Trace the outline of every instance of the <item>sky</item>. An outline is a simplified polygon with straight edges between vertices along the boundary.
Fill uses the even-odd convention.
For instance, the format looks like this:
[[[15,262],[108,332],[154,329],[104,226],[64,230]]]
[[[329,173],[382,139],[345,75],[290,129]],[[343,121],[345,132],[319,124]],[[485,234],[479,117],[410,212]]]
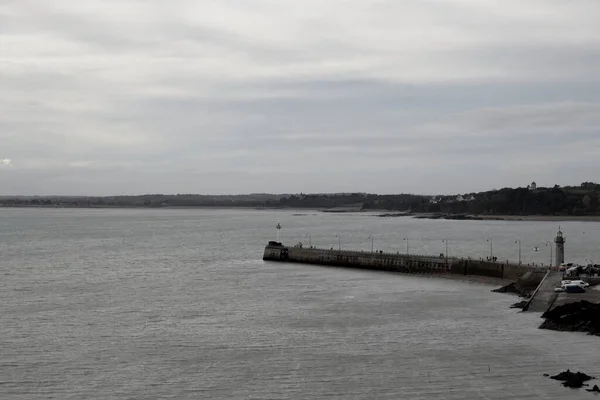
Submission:
[[[447,194],[523,186],[535,180],[538,185],[571,184],[600,180],[600,2],[596,0],[214,0],[0,0],[0,195],[104,195],[158,193],[199,193],[203,194],[349,192]]]

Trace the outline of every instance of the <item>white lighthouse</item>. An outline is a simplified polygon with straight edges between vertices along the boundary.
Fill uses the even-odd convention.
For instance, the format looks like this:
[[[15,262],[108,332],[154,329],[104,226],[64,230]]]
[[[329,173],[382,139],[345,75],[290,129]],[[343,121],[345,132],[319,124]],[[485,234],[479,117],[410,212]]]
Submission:
[[[556,265],[557,267],[564,263],[564,258],[565,256],[564,251],[564,246],[566,241],[561,230],[559,225],[559,232],[558,230],[557,235],[554,240],[554,241],[556,245],[555,249],[556,259]]]

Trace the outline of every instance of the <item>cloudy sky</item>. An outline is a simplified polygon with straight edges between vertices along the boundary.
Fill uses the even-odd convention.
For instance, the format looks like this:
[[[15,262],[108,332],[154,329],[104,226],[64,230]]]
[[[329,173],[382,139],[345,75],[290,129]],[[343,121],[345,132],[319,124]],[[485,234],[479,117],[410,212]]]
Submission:
[[[525,185],[533,180],[544,185],[600,181],[600,0],[183,0],[0,0],[0,194],[67,194],[309,192],[364,191],[382,193],[455,193]]]

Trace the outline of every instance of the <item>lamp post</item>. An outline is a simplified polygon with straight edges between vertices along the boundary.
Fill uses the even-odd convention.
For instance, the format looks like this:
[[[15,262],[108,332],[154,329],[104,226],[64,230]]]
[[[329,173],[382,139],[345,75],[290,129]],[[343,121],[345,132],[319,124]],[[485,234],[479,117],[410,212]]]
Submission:
[[[446,249],[445,255],[446,263],[447,265],[448,261],[448,241],[447,239],[443,239],[442,242],[445,243]]]
[[[312,247],[311,238],[311,237],[310,233],[307,233],[306,236],[309,240],[309,247]]]
[[[409,252],[409,239],[410,238],[406,237],[402,239],[405,241],[406,241],[406,253],[408,256]]]
[[[341,250],[341,238],[339,234],[336,234],[336,236],[338,239],[338,250],[342,251]]]
[[[553,245],[552,247],[553,242],[549,241],[547,241],[546,244],[546,246],[550,248],[550,262],[549,267],[552,268],[553,264]]]
[[[493,241],[491,237],[488,237],[486,241],[490,243],[490,261],[494,260],[493,259]]]
[[[521,241],[522,240],[518,239],[514,242],[517,243],[518,243],[518,258],[519,266],[521,263]]]
[[[369,236],[369,239],[371,239],[371,252],[375,251],[374,250],[374,238],[371,236]]]

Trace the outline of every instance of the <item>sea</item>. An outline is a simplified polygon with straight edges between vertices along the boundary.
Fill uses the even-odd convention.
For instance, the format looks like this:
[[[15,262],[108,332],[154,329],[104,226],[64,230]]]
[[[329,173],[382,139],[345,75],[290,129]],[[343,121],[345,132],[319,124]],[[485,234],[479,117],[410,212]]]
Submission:
[[[599,337],[539,329],[540,313],[522,313],[509,307],[519,300],[516,296],[491,292],[492,283],[307,265],[266,262],[261,259],[266,242],[277,238],[289,245],[301,243],[318,247],[406,252],[437,255],[448,251],[449,256],[488,257],[517,261],[520,240],[523,263],[548,264],[553,240],[560,226],[566,238],[566,262],[600,262],[600,222],[587,222],[419,220],[407,217],[382,218],[370,213],[324,213],[311,210],[185,209],[0,209],[0,399],[350,399],[591,399],[595,396],[582,389],[569,389],[542,375],[577,370],[600,377]]]

